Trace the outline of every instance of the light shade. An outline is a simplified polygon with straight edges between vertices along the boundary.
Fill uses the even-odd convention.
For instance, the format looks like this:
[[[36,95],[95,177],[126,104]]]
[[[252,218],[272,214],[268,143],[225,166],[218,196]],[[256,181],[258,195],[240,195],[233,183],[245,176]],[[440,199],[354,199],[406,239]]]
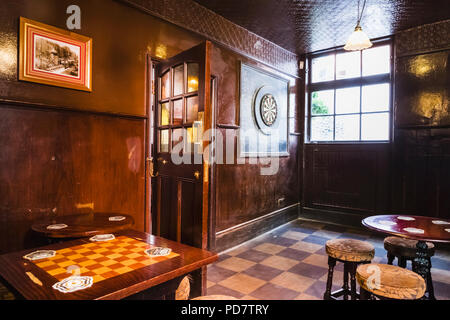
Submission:
[[[352,51],[363,50],[371,47],[373,45],[367,35],[363,32],[361,26],[357,25],[354,31],[349,38],[345,46],[344,45],[344,49],[348,51]]]

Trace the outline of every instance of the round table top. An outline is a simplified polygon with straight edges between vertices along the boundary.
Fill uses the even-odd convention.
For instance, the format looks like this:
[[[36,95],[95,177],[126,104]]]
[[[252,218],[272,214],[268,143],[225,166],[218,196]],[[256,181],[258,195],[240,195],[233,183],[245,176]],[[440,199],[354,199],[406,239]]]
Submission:
[[[362,224],[370,229],[385,233],[407,238],[418,240],[436,242],[450,242],[450,220],[432,217],[401,215],[379,215],[368,217],[362,220]]]
[[[32,230],[45,237],[54,238],[78,238],[94,236],[94,235],[111,233],[130,228],[134,223],[134,219],[130,216],[125,214],[107,213],[100,213],[96,212],[94,213],[81,214],[75,215],[59,216],[47,221],[36,223],[31,226]]]

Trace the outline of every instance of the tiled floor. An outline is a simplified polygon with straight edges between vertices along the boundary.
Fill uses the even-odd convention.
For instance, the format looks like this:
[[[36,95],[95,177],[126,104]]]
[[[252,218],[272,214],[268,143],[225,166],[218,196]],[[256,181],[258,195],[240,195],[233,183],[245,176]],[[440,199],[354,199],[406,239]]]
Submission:
[[[327,257],[324,246],[327,240],[337,238],[351,238],[370,241],[375,247],[376,252],[373,262],[387,263],[386,252],[383,246],[383,236],[367,232],[362,229],[352,229],[312,222],[297,220],[220,255],[219,261],[208,267],[207,295],[219,294],[228,295],[243,299],[287,299],[314,300],[321,299],[325,290],[328,267],[327,262]],[[450,299],[450,252],[438,250],[432,260],[432,276],[437,299]],[[333,291],[342,287],[343,272],[342,264],[338,263],[335,269],[333,284]]]

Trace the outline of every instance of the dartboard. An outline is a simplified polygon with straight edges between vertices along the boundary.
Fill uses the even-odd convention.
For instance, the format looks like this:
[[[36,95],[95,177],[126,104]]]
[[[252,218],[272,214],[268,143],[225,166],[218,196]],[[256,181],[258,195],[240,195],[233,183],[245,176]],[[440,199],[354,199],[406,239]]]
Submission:
[[[277,104],[275,98],[270,94],[266,94],[261,98],[260,111],[261,117],[265,125],[270,126],[272,126],[276,120],[277,116]]]

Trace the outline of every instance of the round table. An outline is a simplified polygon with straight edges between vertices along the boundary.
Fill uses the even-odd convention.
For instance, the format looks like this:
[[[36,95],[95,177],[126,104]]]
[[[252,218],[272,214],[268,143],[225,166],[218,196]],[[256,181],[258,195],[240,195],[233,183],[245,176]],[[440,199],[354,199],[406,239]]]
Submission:
[[[418,240],[417,245],[416,257],[413,261],[413,271],[419,274],[426,279],[426,275],[430,270],[430,264],[427,258],[427,251],[428,247],[425,241],[436,242],[450,242],[450,220],[432,217],[401,215],[378,215],[368,217],[362,220],[363,225],[370,229],[384,233],[411,239]]]
[[[44,237],[51,238],[78,238],[94,236],[94,235],[111,233],[130,228],[134,223],[134,219],[130,216],[125,214],[107,213],[100,213],[96,212],[94,213],[81,214],[75,215],[59,216],[47,221],[36,223],[31,226],[32,230]],[[65,227],[58,229],[52,229],[48,227],[57,224],[67,225]]]

